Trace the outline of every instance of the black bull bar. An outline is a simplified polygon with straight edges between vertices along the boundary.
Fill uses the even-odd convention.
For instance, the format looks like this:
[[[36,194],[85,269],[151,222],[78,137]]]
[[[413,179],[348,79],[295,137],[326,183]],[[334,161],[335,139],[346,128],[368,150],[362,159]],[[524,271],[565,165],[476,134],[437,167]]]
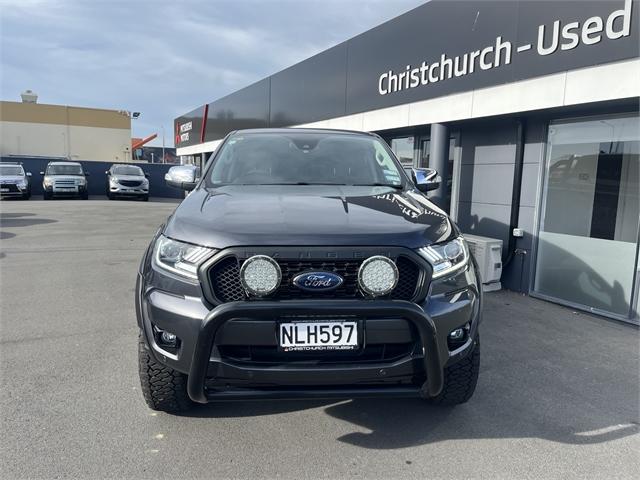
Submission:
[[[411,302],[396,300],[383,301],[349,300],[301,300],[299,301],[250,301],[226,303],[214,308],[202,321],[193,354],[187,385],[188,394],[192,400],[203,404],[213,400],[245,398],[241,392],[223,392],[207,395],[205,384],[209,363],[217,332],[224,323],[233,319],[244,318],[272,320],[284,316],[337,316],[352,315],[368,318],[402,318],[412,323],[418,331],[424,351],[423,364],[427,379],[421,393],[428,397],[436,396],[441,392],[443,384],[443,372],[439,357],[435,324],[428,314],[419,306]],[[350,391],[333,392],[327,391],[327,397],[350,397]],[[267,393],[263,398],[270,398]],[[384,393],[382,390],[375,393]]]

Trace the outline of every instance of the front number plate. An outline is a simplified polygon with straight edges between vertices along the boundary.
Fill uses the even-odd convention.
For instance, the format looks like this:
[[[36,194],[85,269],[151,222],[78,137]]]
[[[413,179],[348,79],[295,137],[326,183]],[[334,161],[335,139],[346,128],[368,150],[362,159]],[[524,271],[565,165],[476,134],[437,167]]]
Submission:
[[[329,350],[352,350],[358,348],[358,341],[357,322],[352,321],[336,322],[329,321],[325,322],[301,322],[281,323],[279,326],[279,338],[280,346],[283,351],[306,351]]]

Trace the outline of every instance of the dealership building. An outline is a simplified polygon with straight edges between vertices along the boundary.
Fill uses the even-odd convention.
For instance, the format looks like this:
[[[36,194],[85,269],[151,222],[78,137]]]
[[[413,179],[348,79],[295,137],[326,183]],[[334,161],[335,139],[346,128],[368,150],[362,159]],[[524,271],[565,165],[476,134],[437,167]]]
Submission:
[[[288,126],[348,129],[376,132],[385,139],[404,165],[436,168],[442,177],[441,187],[429,198],[449,212],[464,233],[502,239],[503,287],[624,321],[638,323],[640,183],[640,71],[639,2],[630,0],[592,1],[443,1],[434,0],[319,54],[220,99],[194,109],[175,120],[176,150],[183,160],[199,163],[207,160],[228,132],[239,129]]]

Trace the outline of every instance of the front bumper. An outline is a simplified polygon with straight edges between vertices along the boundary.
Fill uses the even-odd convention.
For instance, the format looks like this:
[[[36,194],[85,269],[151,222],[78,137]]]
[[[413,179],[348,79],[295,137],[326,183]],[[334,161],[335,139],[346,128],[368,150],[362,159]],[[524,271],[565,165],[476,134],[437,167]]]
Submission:
[[[0,184],[0,197],[21,197],[28,193],[28,186],[23,188],[18,187],[16,184]]]
[[[141,196],[148,195],[149,191],[149,188],[140,186],[138,187],[129,187],[120,185],[109,184],[109,191],[112,195],[133,196]]]
[[[68,186],[62,187],[53,185],[49,186],[43,187],[45,192],[54,196],[79,196],[83,195],[87,193],[87,187],[84,185]]]
[[[421,304],[397,300],[335,300],[253,301],[226,303],[211,309],[197,294],[198,287],[175,294],[164,290],[166,280],[152,269],[147,276],[138,274],[136,306],[138,321],[150,351],[157,361],[188,375],[188,393],[192,400],[202,403],[219,400],[272,398],[351,398],[365,396],[436,396],[442,389],[444,368],[462,359],[472,351],[480,317],[481,295],[472,265],[458,276],[447,289],[431,288],[426,300]],[[317,362],[238,362],[221,354],[223,344],[234,344],[233,337],[247,336],[247,332],[264,343],[272,345],[276,342],[277,319],[294,317],[301,319],[310,316],[323,318],[350,317],[362,319],[365,331],[364,342],[376,342],[376,338],[406,335],[395,327],[398,320],[409,322],[418,347],[398,359],[357,363],[348,358],[329,363]],[[175,333],[180,340],[179,349],[172,353],[157,344],[154,327]],[[447,341],[449,332],[466,325],[470,325],[468,341],[451,351]],[[248,327],[242,330],[243,321]]]

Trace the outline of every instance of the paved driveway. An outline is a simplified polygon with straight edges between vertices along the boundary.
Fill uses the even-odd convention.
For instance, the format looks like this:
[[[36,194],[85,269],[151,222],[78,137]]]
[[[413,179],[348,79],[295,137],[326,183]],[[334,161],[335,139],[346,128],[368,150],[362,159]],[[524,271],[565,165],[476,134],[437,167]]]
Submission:
[[[639,329],[511,293],[488,294],[482,333],[482,368],[477,393],[468,404],[452,409],[431,407],[412,399],[327,402],[256,402],[203,405],[184,417],[152,413],[142,401],[136,368],[136,334],[133,301],[135,273],[146,243],[176,204],[96,201],[50,201],[2,201],[0,231],[0,351],[2,384],[0,390],[0,470],[2,478],[241,478],[461,478],[620,478],[640,475],[639,394]]]

